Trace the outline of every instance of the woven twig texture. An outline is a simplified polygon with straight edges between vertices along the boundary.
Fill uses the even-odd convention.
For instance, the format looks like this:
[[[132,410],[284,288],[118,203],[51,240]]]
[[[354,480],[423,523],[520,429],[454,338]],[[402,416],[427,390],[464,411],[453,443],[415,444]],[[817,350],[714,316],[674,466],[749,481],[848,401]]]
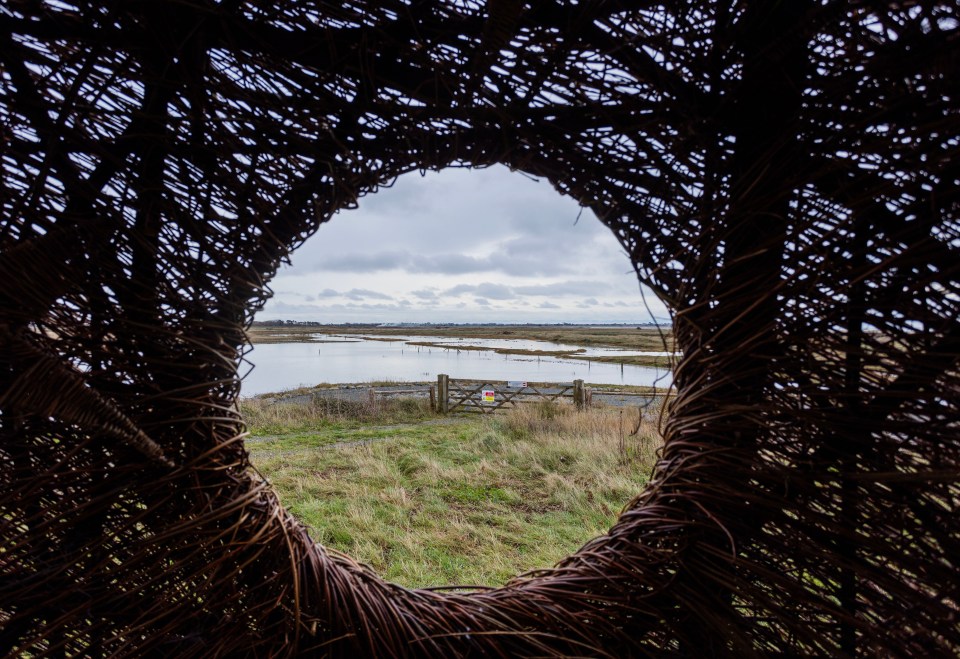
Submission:
[[[954,656],[960,653],[960,377],[960,109],[960,9],[956,1],[617,2],[205,0],[5,0],[0,7],[0,205],[0,652],[16,656],[620,656]],[[644,281],[672,308],[680,359],[661,458],[649,483],[610,530],[552,569],[520,577],[500,588],[471,593],[405,590],[313,542],[248,465],[236,401],[247,328],[281,260],[334,213],[407,171],[496,163],[542,178],[593,211],[616,234]]]

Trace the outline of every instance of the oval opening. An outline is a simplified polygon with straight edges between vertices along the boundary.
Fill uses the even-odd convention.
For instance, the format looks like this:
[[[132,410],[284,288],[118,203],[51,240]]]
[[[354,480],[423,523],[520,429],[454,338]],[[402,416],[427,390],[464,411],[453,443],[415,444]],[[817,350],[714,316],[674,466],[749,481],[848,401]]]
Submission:
[[[595,216],[549,186],[499,166],[480,170],[454,169],[401,177],[395,185],[361,199],[358,208],[338,214],[301,247],[273,280],[274,295],[251,330],[253,371],[245,378],[240,406],[252,434],[247,443],[252,462],[276,488],[286,508],[311,528],[314,539],[371,566],[387,579],[412,588],[442,584],[494,586],[526,570],[548,568],[609,528],[624,505],[644,487],[660,442],[657,427],[659,400],[648,388],[664,393],[669,383],[667,310],[650,294],[642,295],[623,248]]]

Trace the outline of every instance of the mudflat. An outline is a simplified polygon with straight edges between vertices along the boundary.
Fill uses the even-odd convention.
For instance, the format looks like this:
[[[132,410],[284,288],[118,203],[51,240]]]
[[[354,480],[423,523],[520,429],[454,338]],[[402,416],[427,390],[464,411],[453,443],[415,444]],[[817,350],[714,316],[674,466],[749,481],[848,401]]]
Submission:
[[[586,347],[606,347],[627,349],[639,351],[671,351],[674,346],[673,338],[670,328],[651,326],[607,325],[488,325],[435,324],[388,326],[357,324],[331,325],[290,325],[265,322],[253,324],[248,333],[252,343],[310,342],[310,335],[321,333],[389,338],[411,335],[469,339],[524,339],[576,345]]]

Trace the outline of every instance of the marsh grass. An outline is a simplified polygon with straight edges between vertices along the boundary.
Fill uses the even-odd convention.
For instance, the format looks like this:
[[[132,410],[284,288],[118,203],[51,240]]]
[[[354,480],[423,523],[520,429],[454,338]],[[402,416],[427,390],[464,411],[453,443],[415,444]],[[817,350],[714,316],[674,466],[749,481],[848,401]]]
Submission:
[[[335,396],[313,396],[304,401],[288,402],[259,397],[239,400],[239,409],[252,435],[280,435],[336,427],[348,428],[369,424],[415,423],[434,416],[427,399],[407,397],[391,398],[361,394],[357,399]]]
[[[251,442],[251,460],[275,487],[286,507],[310,527],[316,540],[368,564],[388,579],[409,587],[437,585],[497,585],[526,570],[549,567],[610,526],[624,505],[644,487],[660,442],[652,422],[645,422],[638,435],[627,438],[628,450],[620,450],[622,419],[619,409],[596,409],[578,413],[569,405],[541,404],[520,407],[504,415],[412,424],[395,430],[393,437],[367,444],[325,450],[304,448],[303,438],[289,438],[294,451],[276,452],[278,439],[268,451]]]

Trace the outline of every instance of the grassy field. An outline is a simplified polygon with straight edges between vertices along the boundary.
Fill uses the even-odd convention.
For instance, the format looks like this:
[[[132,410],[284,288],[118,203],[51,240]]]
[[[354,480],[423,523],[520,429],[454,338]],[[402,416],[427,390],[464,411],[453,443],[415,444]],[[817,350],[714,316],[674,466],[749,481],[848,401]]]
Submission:
[[[534,404],[498,416],[435,417],[424,401],[400,399],[373,404],[368,401],[347,406],[322,401],[309,405],[272,405],[257,399],[240,403],[253,435],[247,444],[254,466],[272,482],[286,507],[311,528],[314,538],[371,566],[387,579],[411,587],[438,585],[496,585],[526,570],[550,566],[608,528],[623,506],[645,486],[660,442],[652,421],[643,423],[637,436],[629,436],[638,411],[609,408],[577,412],[571,406]]]

